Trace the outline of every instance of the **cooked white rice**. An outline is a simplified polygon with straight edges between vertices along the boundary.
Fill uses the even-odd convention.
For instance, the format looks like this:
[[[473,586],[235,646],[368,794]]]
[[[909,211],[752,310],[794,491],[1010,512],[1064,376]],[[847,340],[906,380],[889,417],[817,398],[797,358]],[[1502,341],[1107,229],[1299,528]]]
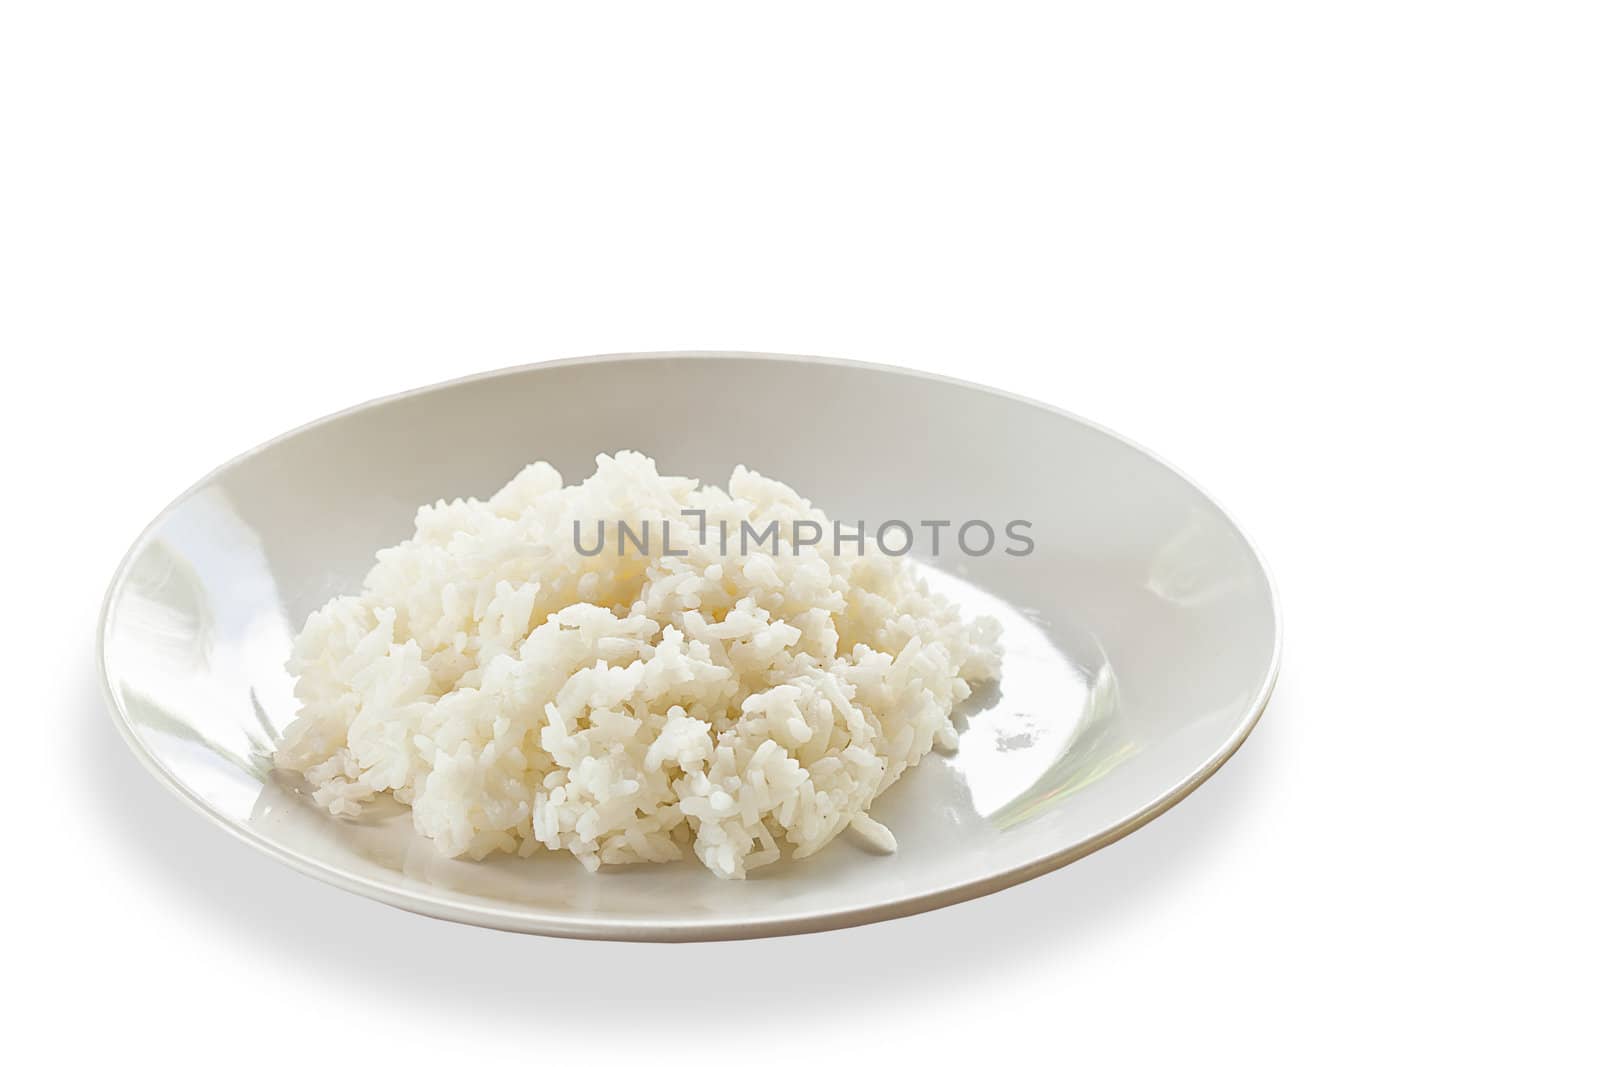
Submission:
[[[303,709],[288,728],[276,757],[279,768],[304,775],[316,803],[337,815],[353,815],[384,792],[411,806],[416,829],[450,857],[569,850],[586,866],[679,859],[688,847],[713,874],[734,879],[781,856],[810,856],[849,826],[877,849],[893,850],[893,834],[867,814],[873,801],[936,745],[954,747],[951,708],[999,670],[998,625],[986,617],[964,626],[955,605],[930,592],[903,559],[832,543],[833,523],[787,486],[738,467],[725,490],[659,474],[651,458],[624,451],[598,457],[595,475],[570,487],[548,463],[530,465],[487,501],[459,500],[419,509],[414,538],[379,553],[359,595],[337,597],[310,616],[289,661]],[[618,554],[614,537],[593,557],[576,550],[574,522],[592,551],[601,519],[653,528],[651,551]],[[740,553],[737,534],[722,551],[719,521],[778,524],[783,538]],[[794,520],[820,522],[824,543],[794,548]],[[662,555],[661,521],[671,523],[670,548],[684,557]],[[707,544],[699,544],[700,520],[683,509],[706,511]]]

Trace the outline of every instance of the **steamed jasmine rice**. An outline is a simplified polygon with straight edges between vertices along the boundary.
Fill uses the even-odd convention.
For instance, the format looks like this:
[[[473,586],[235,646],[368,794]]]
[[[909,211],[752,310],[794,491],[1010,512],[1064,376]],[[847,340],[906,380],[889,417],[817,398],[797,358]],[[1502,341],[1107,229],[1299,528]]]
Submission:
[[[964,624],[955,606],[927,590],[908,561],[835,541],[829,519],[784,484],[737,467],[726,489],[659,474],[652,460],[635,452],[599,457],[592,477],[569,487],[549,464],[533,463],[486,501],[459,500],[420,509],[413,538],[381,552],[359,595],[337,597],[309,617],[289,661],[302,707],[275,754],[278,768],[303,775],[314,802],[337,816],[353,816],[383,793],[409,805],[416,829],[447,855],[480,859],[496,852],[570,851],[585,867],[695,857],[720,878],[738,878],[785,855],[808,857],[848,828],[877,849],[894,849],[892,832],[869,815],[872,802],[936,746],[954,748],[951,708],[999,671],[998,625],[986,617]],[[762,529],[775,521],[779,535],[754,544],[737,536],[743,522]],[[812,524],[829,533],[813,545],[795,532]],[[618,519],[649,539],[616,538]]]

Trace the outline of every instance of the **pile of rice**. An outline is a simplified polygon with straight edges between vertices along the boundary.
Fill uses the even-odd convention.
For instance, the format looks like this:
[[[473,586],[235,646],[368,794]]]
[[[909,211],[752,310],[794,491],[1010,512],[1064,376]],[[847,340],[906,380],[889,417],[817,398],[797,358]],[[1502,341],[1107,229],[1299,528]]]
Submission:
[[[413,538],[379,553],[359,595],[337,597],[310,616],[289,660],[302,708],[275,754],[278,768],[303,775],[317,804],[336,815],[354,815],[385,792],[410,805],[416,829],[450,857],[568,850],[586,866],[680,859],[688,848],[717,876],[736,879],[786,853],[810,856],[848,827],[886,851],[895,839],[867,813],[873,801],[935,746],[954,748],[951,708],[999,671],[998,624],[986,617],[964,625],[955,606],[929,591],[908,562],[845,542],[837,553],[829,520],[786,485],[738,467],[726,489],[659,474],[651,458],[624,451],[599,457],[592,477],[569,487],[549,464],[533,463],[487,501],[459,500],[420,509]],[[780,542],[722,549],[720,521],[779,524]],[[651,552],[616,551],[617,519],[652,528]],[[796,547],[791,533],[800,518],[822,524],[823,544]],[[578,552],[573,523],[591,552],[603,518],[609,538],[597,556]],[[670,548],[684,557],[661,555],[661,521],[671,523]],[[704,510],[707,544],[700,544],[701,521],[683,510]]]

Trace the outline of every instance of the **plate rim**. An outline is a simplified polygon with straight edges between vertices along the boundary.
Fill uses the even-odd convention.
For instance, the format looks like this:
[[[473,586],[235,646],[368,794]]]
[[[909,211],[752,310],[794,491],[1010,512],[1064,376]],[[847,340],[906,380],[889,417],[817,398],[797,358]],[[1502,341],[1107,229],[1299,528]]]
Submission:
[[[119,734],[146,770],[182,802],[237,839],[299,872],[322,882],[415,914],[500,930],[577,939],[662,942],[742,940],[848,928],[921,913],[995,893],[1063,867],[1117,841],[1154,820],[1194,792],[1237,752],[1260,720],[1273,694],[1281,667],[1284,623],[1276,581],[1260,549],[1217,499],[1177,466],[1140,444],[1096,422],[1033,398],[952,376],[887,364],[843,358],[733,350],[677,350],[615,353],[530,362],[465,375],[369,399],[312,420],[266,440],[212,468],[165,505],[142,529],[118,562],[102,601],[96,628],[95,659],[100,686]],[[389,403],[479,381],[556,367],[668,359],[745,360],[866,370],[966,388],[1047,411],[1109,437],[1172,472],[1207,501],[1240,538],[1262,572],[1272,619],[1273,643],[1263,680],[1233,732],[1198,768],[1146,806],[1084,841],[959,885],[858,907],[767,919],[651,920],[582,916],[481,902],[464,904],[384,884],[291,850],[217,811],[169,770],[138,737],[123,701],[113,688],[106,662],[106,640],[112,612],[125,586],[132,562],[171,513],[228,470],[281,443],[320,426]]]

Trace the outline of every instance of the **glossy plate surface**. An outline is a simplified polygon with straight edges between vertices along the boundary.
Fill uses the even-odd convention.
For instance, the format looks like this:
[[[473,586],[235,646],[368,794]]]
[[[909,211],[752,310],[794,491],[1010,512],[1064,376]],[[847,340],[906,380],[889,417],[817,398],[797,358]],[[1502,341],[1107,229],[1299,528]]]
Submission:
[[[1150,454],[1067,413],[970,384],[872,365],[758,354],[674,353],[596,358],[511,369],[377,401],[298,429],[222,466],[167,508],[137,540],[111,584],[101,624],[101,666],[116,721],[136,753],[181,798],[234,834],[312,876],[396,906],[456,921],[556,935],[649,941],[762,936],[832,928],[913,913],[1000,889],[1070,862],[1138,827],[1189,793],[1238,748],[1264,708],[1277,672],[1281,629],[1263,562],[1237,528],[1202,491]],[[737,462],[790,483],[839,521],[1028,519],[1036,548],[1029,556],[942,554],[923,564],[931,580],[973,612],[996,614],[1004,626],[1005,674],[958,711],[960,753],[930,756],[872,807],[900,840],[895,856],[874,856],[842,838],[808,861],[779,863],[742,882],[721,882],[694,863],[643,865],[589,874],[566,854],[473,863],[439,858],[398,806],[350,822],[320,814],[269,768],[274,739],[297,709],[283,661],[305,615],[334,594],[355,591],[376,550],[407,537],[419,503],[492,492],[532,459],[548,459],[571,481],[590,474],[595,454],[626,448],[655,456],[662,471],[723,483]]]

